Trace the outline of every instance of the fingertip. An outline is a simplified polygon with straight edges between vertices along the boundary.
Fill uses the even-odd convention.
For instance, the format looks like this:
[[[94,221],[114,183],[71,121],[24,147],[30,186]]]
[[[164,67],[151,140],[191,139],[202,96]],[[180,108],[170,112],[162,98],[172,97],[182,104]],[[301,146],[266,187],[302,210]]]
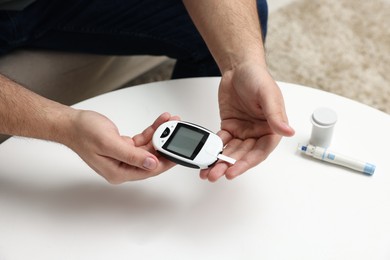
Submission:
[[[157,129],[160,125],[170,120],[171,116],[170,114],[171,113],[165,112],[163,113],[157,117],[153,123],[152,123],[151,127],[153,130]]]
[[[181,120],[180,116],[176,115],[172,116],[171,116],[169,120],[171,121],[178,120],[178,121]]]
[[[155,170],[157,168],[158,164],[158,160],[152,157],[147,157],[143,162],[143,168],[147,169],[148,170]]]
[[[289,137],[293,136],[295,134],[295,130],[286,122],[283,119],[279,118],[269,118],[268,122],[273,131],[279,135]]]
[[[209,170],[207,169],[203,170],[201,170],[199,174],[199,176],[202,180],[206,180],[208,175]]]
[[[218,163],[210,169],[209,174],[208,172],[207,178],[210,182],[214,183],[215,182],[222,177],[225,173],[228,167],[227,164],[222,162],[223,163]]]
[[[164,122],[169,121],[171,117],[171,114],[169,112],[165,112],[161,114],[158,119],[159,119]]]
[[[240,175],[241,174],[238,174],[234,171],[231,170],[229,171],[225,174],[225,178],[228,180],[232,180],[236,178],[236,177]]]
[[[201,175],[202,174],[199,175],[201,180],[207,180],[207,176]]]
[[[281,125],[282,131],[282,135],[285,136],[290,137],[294,135],[295,134],[295,130],[287,123],[286,122],[282,122]]]
[[[229,180],[232,180],[236,178],[246,172],[250,167],[248,163],[243,161],[238,161],[233,165],[232,165],[227,169],[225,174],[225,178]]]
[[[234,175],[225,175],[225,178],[228,180],[232,180],[236,178],[238,176]]]
[[[160,117],[167,118],[171,117],[171,114],[168,112],[163,112],[160,116]]]
[[[212,175],[209,175],[207,179],[208,179],[209,182],[213,183],[217,182],[220,177],[216,177]]]
[[[222,130],[221,130],[216,134],[222,139],[223,143],[223,144],[227,144],[230,140],[232,140],[233,137],[232,136],[229,132]]]
[[[139,147],[128,147],[125,155],[123,156],[127,156],[122,161],[130,165],[143,169],[150,171],[152,171],[158,169],[160,162],[158,158],[151,152]]]

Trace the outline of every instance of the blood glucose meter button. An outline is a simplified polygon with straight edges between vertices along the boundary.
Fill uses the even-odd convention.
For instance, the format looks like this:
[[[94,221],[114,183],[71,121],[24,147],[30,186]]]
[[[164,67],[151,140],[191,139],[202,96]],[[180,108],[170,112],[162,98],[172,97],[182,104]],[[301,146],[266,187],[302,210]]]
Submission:
[[[167,126],[161,135],[160,138],[164,138],[168,136],[170,134],[170,130]]]

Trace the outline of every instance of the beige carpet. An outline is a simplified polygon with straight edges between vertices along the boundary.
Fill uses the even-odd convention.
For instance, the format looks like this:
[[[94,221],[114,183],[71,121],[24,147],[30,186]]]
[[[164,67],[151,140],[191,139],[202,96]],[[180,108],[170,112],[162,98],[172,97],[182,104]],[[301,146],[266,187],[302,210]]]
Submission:
[[[276,80],[301,84],[331,92],[356,100],[386,112],[390,114],[390,0],[297,0],[291,4],[270,14],[269,31],[266,45],[268,62],[272,74]],[[173,61],[169,61],[152,72],[142,76],[130,84],[136,84],[159,80],[168,79],[173,65]]]
[[[299,0],[281,9],[270,15],[269,26],[269,32],[266,46],[268,57],[268,64],[275,79],[288,82],[298,83],[317,88],[351,98],[386,112],[390,114],[390,1],[382,0]]]

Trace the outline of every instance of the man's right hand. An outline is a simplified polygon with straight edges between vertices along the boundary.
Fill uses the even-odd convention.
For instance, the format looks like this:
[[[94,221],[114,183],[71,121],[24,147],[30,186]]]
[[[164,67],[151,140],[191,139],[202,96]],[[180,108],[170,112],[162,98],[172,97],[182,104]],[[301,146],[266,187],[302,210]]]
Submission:
[[[117,128],[112,121],[100,114],[92,111],[79,110],[74,117],[74,127],[64,143],[73,150],[94,170],[112,184],[117,184],[130,181],[145,179],[159,174],[173,167],[175,164],[158,155],[155,151],[151,142],[153,134],[159,125],[170,120],[178,120],[178,117],[172,117],[168,112],[161,115],[147,128],[141,133],[133,137],[121,136]]]

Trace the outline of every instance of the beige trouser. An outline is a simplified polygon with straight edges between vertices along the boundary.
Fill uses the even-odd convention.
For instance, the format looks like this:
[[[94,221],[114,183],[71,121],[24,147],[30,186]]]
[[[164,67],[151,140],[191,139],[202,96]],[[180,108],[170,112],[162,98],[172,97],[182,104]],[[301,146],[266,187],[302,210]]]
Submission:
[[[31,90],[41,95],[65,104],[70,105],[91,97],[116,89],[125,85],[129,81],[142,74],[164,61],[166,57],[138,56],[106,56],[83,54],[74,54],[45,51],[18,51],[0,58],[0,73],[16,81]],[[6,139],[6,136],[0,134],[0,143]]]

